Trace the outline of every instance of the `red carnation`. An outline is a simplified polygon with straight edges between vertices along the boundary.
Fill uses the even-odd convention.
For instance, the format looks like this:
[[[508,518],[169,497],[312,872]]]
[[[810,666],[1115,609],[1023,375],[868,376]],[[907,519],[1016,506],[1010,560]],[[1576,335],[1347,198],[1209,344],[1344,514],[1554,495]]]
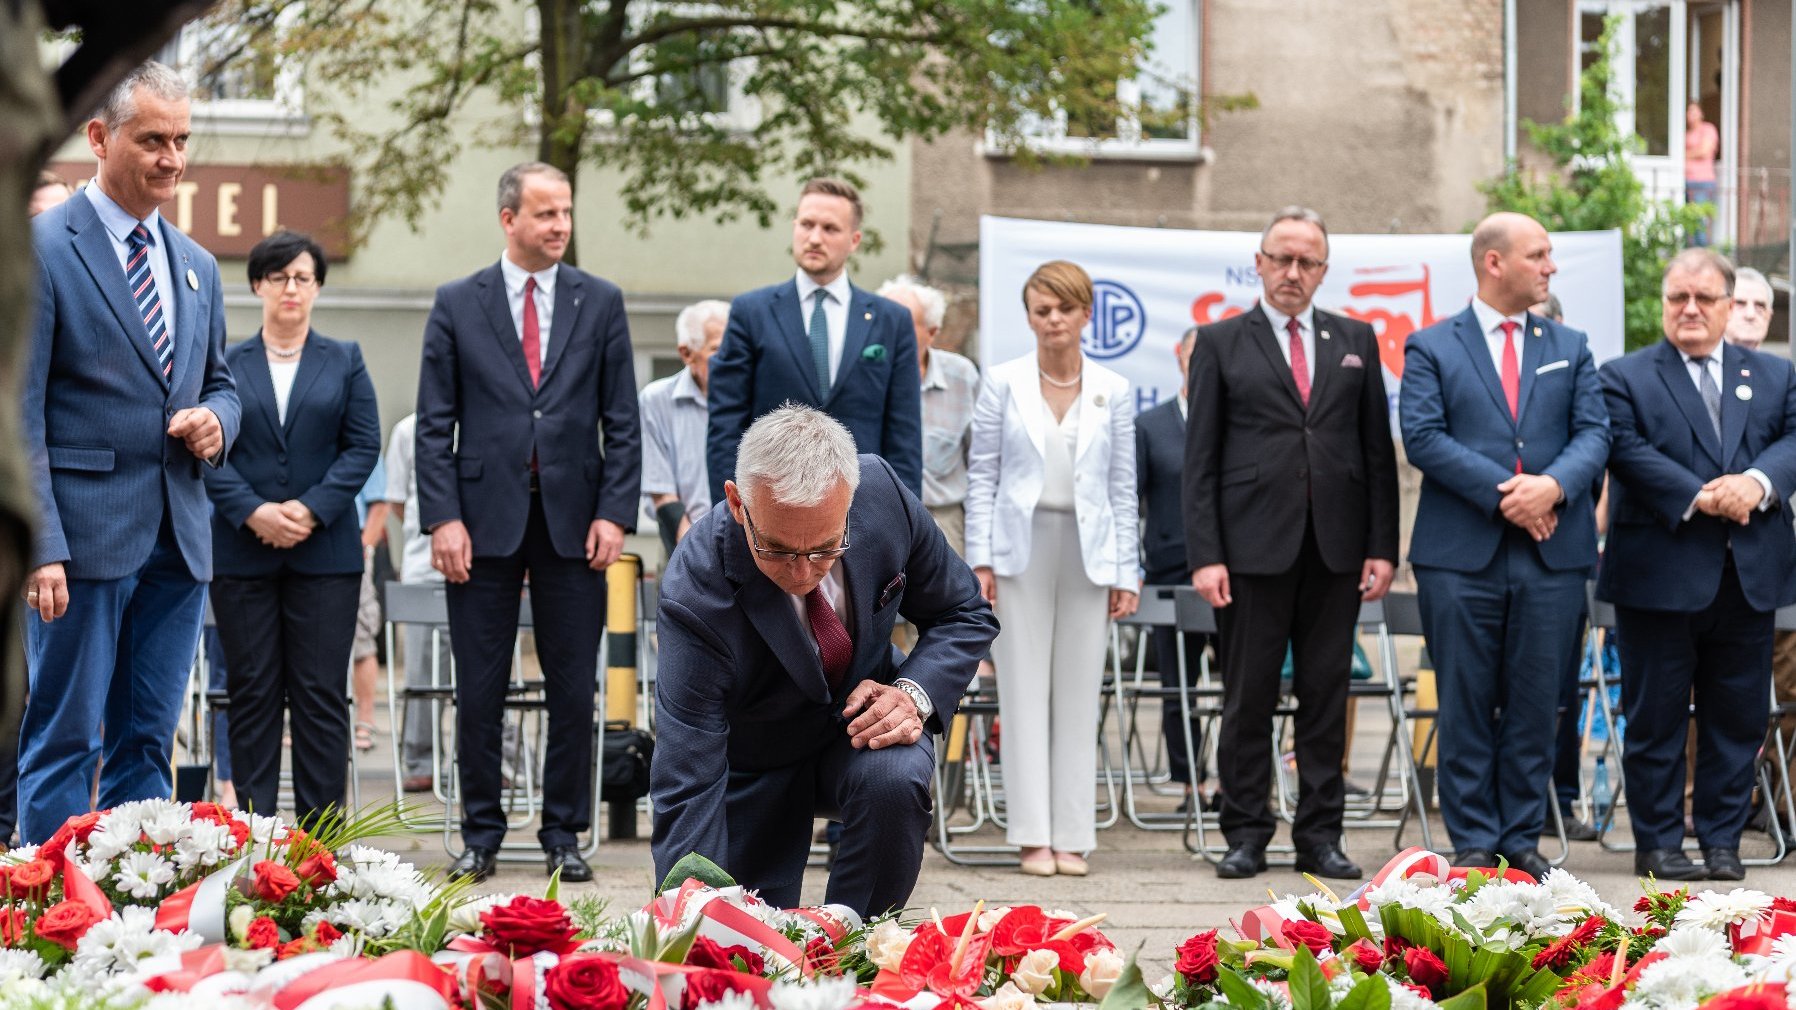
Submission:
[[[104,917],[86,905],[77,901],[65,900],[47,909],[35,922],[35,933],[39,938],[72,950],[89,928]]]
[[[1362,938],[1348,947],[1343,953],[1350,955],[1356,967],[1368,975],[1378,972],[1384,963],[1384,954],[1367,939]]]
[[[1178,956],[1174,969],[1191,985],[1206,985],[1214,982],[1218,972],[1218,932],[1213,929],[1190,937],[1175,949]]]
[[[717,1002],[731,992],[744,992],[748,991],[739,974],[733,971],[719,970],[704,970],[695,972],[687,976],[682,1006],[684,1010],[694,1010],[706,1003]]]
[[[1448,977],[1447,969],[1443,961],[1430,949],[1423,947],[1411,947],[1403,952],[1404,963],[1411,981],[1430,990],[1446,981]]]
[[[544,985],[544,994],[553,1010],[622,1010],[630,997],[630,991],[623,985],[616,965],[604,956],[576,955],[563,960],[547,972]]]
[[[1789,898],[1780,896],[1774,898],[1770,910],[1772,912],[1784,911],[1787,912],[1796,912],[1796,900]]]
[[[327,947],[341,938],[343,933],[327,921],[321,920],[315,925],[314,936],[319,944]]]
[[[1649,896],[1643,895],[1634,902],[1633,910],[1639,913],[1646,913],[1652,910],[1653,904],[1653,899]]]
[[[279,903],[297,890],[300,885],[300,879],[294,872],[281,863],[270,860],[262,860],[254,865],[253,870],[255,891],[262,899],[270,903]]]
[[[519,895],[506,904],[492,907],[479,916],[493,944],[514,959],[529,956],[542,951],[565,955],[575,950],[579,944],[573,939],[577,931],[571,922],[564,907],[558,902]]]
[[[1280,929],[1283,937],[1293,950],[1299,946],[1308,947],[1313,954],[1319,955],[1332,949],[1333,936],[1328,928],[1317,922],[1307,919],[1285,921]]]
[[[244,945],[251,949],[278,949],[281,944],[279,927],[271,917],[259,916],[251,922],[244,937]]]

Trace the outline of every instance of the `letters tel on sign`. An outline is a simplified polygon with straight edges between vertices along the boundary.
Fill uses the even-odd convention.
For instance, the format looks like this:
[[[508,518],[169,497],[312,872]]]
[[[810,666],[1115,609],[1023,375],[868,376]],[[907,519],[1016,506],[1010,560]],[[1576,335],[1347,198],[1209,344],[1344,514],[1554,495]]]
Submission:
[[[318,240],[332,260],[348,259],[349,169],[335,166],[189,165],[174,197],[160,208],[164,217],[210,252],[221,258],[245,258],[258,242],[282,228],[308,233]],[[87,183],[95,171],[93,162],[55,162],[48,168],[77,186]]]

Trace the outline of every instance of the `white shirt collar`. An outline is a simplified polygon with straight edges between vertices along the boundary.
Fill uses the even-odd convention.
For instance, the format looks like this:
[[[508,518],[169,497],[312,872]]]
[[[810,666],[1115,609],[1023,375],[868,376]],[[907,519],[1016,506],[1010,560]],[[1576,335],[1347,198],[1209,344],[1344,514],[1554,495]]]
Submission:
[[[534,277],[538,288],[544,296],[552,299],[559,264],[554,264],[540,271],[532,273],[511,261],[508,254],[502,254],[500,264],[502,274],[508,293],[521,292],[525,284],[527,278]]]
[[[1292,317],[1278,310],[1261,298],[1260,305],[1272,325],[1275,335],[1285,336],[1288,322]],[[1298,321],[1300,329],[1305,333],[1313,333],[1315,329],[1313,318],[1314,308],[1313,304],[1308,306],[1295,317]]]
[[[1709,353],[1708,358],[1709,363],[1718,367],[1720,365],[1726,341],[1722,341]],[[1688,365],[1694,362],[1695,357],[1681,348],[1677,348],[1678,352],[1684,363]]]
[[[1471,306],[1480,326],[1481,333],[1488,338],[1496,331],[1500,323],[1506,320],[1515,322],[1518,327],[1518,334],[1526,332],[1526,311],[1506,316],[1479,298],[1474,297]]]
[[[84,189],[105,230],[119,243],[124,244],[133,230],[142,222],[149,234],[149,245],[159,245],[160,233],[160,218],[159,209],[153,210],[149,216],[141,220],[135,218],[107,195],[100,186],[97,177]]]
[[[676,377],[672,390],[672,396],[674,400],[688,399],[696,402],[701,405],[706,404],[706,394],[699,389],[697,382],[689,368],[682,368]]]
[[[1188,398],[1186,393],[1181,390],[1177,395],[1178,410],[1181,420],[1188,420]]]
[[[938,389],[946,390],[948,387],[940,365],[940,352],[932,348],[930,353],[926,372],[923,376],[921,386],[923,390]]]
[[[801,268],[796,274],[797,289],[801,302],[809,302],[814,296],[814,292],[820,288],[829,292],[831,298],[836,304],[847,307],[851,288],[846,270],[842,271],[838,276],[827,285],[819,285]]]

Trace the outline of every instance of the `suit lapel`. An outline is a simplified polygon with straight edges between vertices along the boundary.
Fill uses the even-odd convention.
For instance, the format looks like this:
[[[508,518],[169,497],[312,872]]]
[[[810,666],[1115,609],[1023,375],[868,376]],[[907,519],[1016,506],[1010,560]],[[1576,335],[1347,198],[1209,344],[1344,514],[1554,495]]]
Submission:
[[[1530,314],[1525,314],[1518,336],[1521,342],[1520,368],[1518,394],[1518,416],[1526,416],[1537,369],[1542,366],[1546,351],[1545,346],[1546,342],[1539,320]]]
[[[69,227],[76,232],[73,246],[96,285],[117,318],[132,349],[156,378],[162,380],[160,365],[150,348],[147,332],[133,302],[129,298],[127,281],[112,245],[112,241],[87,198],[79,195],[80,206],[69,213]]]
[[[163,298],[171,299],[175,307],[175,330],[171,333],[173,362],[172,380],[178,379],[185,372],[198,366],[203,356],[206,335],[198,323],[198,291],[187,283],[187,276],[192,270],[190,256],[184,244],[175,239],[173,226],[161,219],[159,247],[151,253],[161,253],[167,257],[172,292],[163,292]]]
[[[835,379],[831,386],[829,400],[833,401],[846,386],[855,369],[859,365],[873,325],[872,296],[850,284],[850,290],[843,348]]]
[[[808,629],[802,625],[788,595],[768,580],[755,565],[744,528],[731,516],[721,534],[724,538],[725,576],[736,583],[735,599],[802,695],[813,701],[827,704],[831,699],[815,642]]]
[[[546,385],[556,365],[560,361],[573,332],[586,295],[580,272],[561,265],[557,271],[554,310],[546,360],[543,364],[538,389]]]
[[[1095,391],[1091,388],[1098,383],[1091,383],[1083,386],[1080,392],[1079,413],[1073,458],[1075,466],[1092,440],[1098,427],[1108,419],[1107,401],[1101,388]],[[1091,367],[1091,362],[1087,361],[1084,367]]]
[[[1310,408],[1312,413],[1324,394],[1335,385],[1334,381],[1341,367],[1340,363],[1346,352],[1345,338],[1336,332],[1333,318],[1318,309],[1312,311],[1312,321],[1315,328],[1313,375],[1311,383]]]
[[[1045,459],[1046,418],[1038,373],[1038,360],[1035,352],[1030,352],[1021,362],[1023,373],[1013,377],[1010,383],[1011,397],[1021,422],[1040,458]]]
[[[1291,366],[1286,360],[1278,341],[1284,338],[1273,331],[1270,321],[1262,308],[1257,305],[1246,316],[1251,341],[1259,348],[1293,405],[1301,411],[1305,409],[1296,385]]]
[[[501,268],[496,264],[480,275],[476,283],[480,290],[480,300],[488,318],[493,336],[498,342],[501,355],[511,363],[517,376],[527,392],[533,393],[534,389],[522,351],[520,338],[510,311],[508,297]]]
[[[1455,331],[1471,361],[1473,369],[1481,377],[1497,411],[1514,428],[1518,419],[1512,416],[1487,344],[1476,315],[1469,306],[1455,319]]]
[[[1732,459],[1740,447],[1751,405],[1750,399],[1741,399],[1735,390],[1744,387],[1750,391],[1755,387],[1744,355],[1740,350],[1724,341],[1722,345],[1722,360],[1720,388],[1721,398],[1721,458],[1725,469],[1733,469],[1724,462]]]
[[[804,375],[814,403],[820,404],[824,402],[823,392],[818,380],[798,295],[796,280],[776,288],[770,307],[779,331],[785,335],[788,349],[800,373]]]
[[[280,421],[274,395],[271,372],[267,364],[266,345],[260,330],[245,343],[242,351],[237,357],[239,365],[233,372],[233,377],[244,389],[244,402],[254,399],[270,430],[276,433],[277,439],[284,449],[286,445],[285,431]]]
[[[1659,374],[1673,400],[1684,414],[1699,443],[1717,465],[1724,465],[1720,442],[1686,364],[1675,346],[1668,341],[1661,342],[1657,363]],[[1725,424],[1726,407],[1724,399],[1723,415]]]
[[[314,340],[315,332],[308,331],[306,350],[301,354],[293,385],[289,395],[285,421],[283,425],[283,443],[286,435],[291,433],[300,411],[299,407],[311,388],[327,365],[326,358],[327,352],[321,342]]]

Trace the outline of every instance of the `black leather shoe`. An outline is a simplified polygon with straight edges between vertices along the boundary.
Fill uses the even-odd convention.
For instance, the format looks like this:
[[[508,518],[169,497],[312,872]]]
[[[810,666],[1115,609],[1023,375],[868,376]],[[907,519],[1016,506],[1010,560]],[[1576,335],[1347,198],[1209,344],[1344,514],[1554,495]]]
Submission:
[[[494,873],[496,854],[494,850],[475,846],[470,846],[463,851],[449,867],[447,874],[449,881],[471,878],[477,883],[484,881]]]
[[[1487,868],[1494,867],[1497,863],[1497,857],[1493,850],[1478,848],[1465,848],[1457,851],[1452,862],[1454,867],[1479,868]]]
[[[1550,863],[1536,848],[1505,854],[1508,864],[1527,873],[1539,881],[1553,868]]]
[[[1297,871],[1331,879],[1345,880],[1360,879],[1363,875],[1362,868],[1350,860],[1338,845],[1326,844],[1298,854],[1294,865]]]
[[[1656,849],[1635,853],[1635,872],[1640,875],[1653,877],[1659,880],[1688,881],[1709,879],[1708,871],[1692,862],[1680,849]]]
[[[586,882],[592,880],[592,872],[589,865],[573,846],[559,846],[546,850],[547,871],[553,876],[559,869],[561,882]]]
[[[1216,865],[1217,877],[1224,879],[1243,879],[1252,877],[1268,868],[1263,847],[1248,845],[1232,846]]]
[[[1562,812],[1562,821],[1566,839],[1570,841],[1596,841],[1599,837],[1598,833],[1592,825],[1578,818],[1570,812]]]
[[[1745,878],[1745,869],[1740,860],[1737,848],[1703,848],[1704,865],[1709,880],[1740,881]]]

